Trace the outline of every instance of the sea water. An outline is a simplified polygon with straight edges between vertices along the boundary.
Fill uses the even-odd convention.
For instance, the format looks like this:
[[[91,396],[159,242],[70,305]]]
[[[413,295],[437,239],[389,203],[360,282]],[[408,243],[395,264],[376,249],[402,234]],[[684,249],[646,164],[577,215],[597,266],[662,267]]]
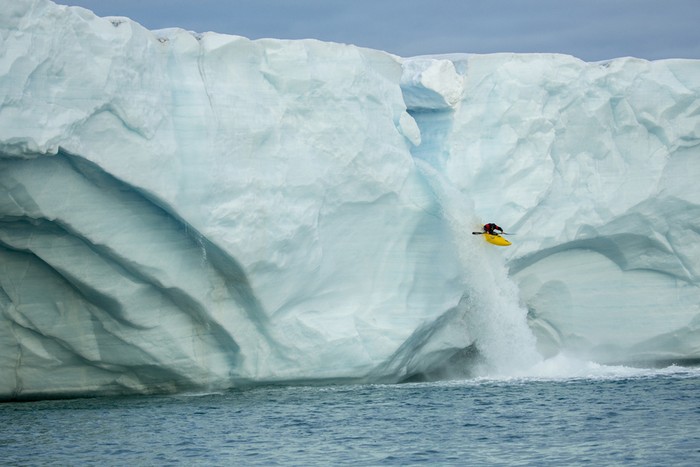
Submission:
[[[594,375],[559,378],[537,377],[469,380],[389,385],[292,386],[262,387],[208,394],[78,399],[0,404],[0,464],[5,465],[335,465],[581,465],[700,466],[700,368],[671,367],[663,370],[636,370],[620,368],[599,370]]]

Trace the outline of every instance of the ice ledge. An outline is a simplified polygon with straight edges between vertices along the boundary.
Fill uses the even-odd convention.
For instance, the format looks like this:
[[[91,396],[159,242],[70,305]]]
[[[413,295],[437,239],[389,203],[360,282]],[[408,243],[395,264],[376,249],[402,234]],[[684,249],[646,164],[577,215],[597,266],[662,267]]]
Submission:
[[[453,62],[447,59],[442,59],[426,57],[402,58],[403,72],[400,83],[407,108],[412,111],[427,110],[446,110],[454,107],[462,100],[464,89],[463,82],[464,78],[457,71]]]

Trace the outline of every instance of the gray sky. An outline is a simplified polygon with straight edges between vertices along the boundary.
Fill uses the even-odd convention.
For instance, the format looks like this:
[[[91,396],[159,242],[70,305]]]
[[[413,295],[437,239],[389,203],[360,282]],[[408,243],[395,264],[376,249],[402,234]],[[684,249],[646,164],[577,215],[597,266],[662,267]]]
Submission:
[[[287,39],[313,38],[384,50],[404,57],[438,53],[551,52],[570,54],[589,61],[631,56],[653,60],[664,58],[700,58],[700,0],[57,0],[56,3],[83,6],[102,16],[127,16],[149,29],[178,27],[199,32],[212,31],[243,36],[253,39],[268,37]]]

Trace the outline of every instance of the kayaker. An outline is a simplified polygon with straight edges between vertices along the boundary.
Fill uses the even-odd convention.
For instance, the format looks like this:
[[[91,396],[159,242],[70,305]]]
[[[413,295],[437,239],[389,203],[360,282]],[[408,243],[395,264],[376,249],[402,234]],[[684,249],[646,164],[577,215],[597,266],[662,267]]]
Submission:
[[[498,235],[499,233],[503,233],[503,229],[499,226],[493,223],[488,223],[483,226],[483,232],[492,235]],[[501,232],[496,232],[496,231],[500,231]]]

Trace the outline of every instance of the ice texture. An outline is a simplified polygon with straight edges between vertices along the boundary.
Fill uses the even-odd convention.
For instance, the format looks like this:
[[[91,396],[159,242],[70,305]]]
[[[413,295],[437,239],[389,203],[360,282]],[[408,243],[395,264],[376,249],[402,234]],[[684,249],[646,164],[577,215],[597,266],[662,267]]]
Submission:
[[[261,383],[365,381],[378,382],[523,371],[543,358],[567,352],[602,362],[680,362],[700,359],[700,61],[619,59],[590,64],[569,56],[541,54],[457,55],[403,58],[376,50],[319,41],[250,40],[243,37],[170,29],[150,32],[128,18],[100,18],[81,8],[59,6],[47,0],[2,1],[0,12],[0,399],[217,389]],[[491,220],[512,232],[513,247],[497,248],[470,233]]]
[[[603,361],[647,361],[697,359],[699,354],[700,204],[700,61],[670,60],[651,62],[626,57],[602,63],[585,63],[572,57],[539,55],[492,55],[452,59],[457,69],[463,70],[466,91],[459,107],[453,111],[447,131],[434,113],[417,113],[421,128],[431,128],[440,138],[434,144],[440,151],[428,151],[420,156],[433,161],[473,204],[482,219],[498,219],[500,224],[517,233],[506,255],[511,275],[518,284],[541,350],[548,356],[565,349]]]

